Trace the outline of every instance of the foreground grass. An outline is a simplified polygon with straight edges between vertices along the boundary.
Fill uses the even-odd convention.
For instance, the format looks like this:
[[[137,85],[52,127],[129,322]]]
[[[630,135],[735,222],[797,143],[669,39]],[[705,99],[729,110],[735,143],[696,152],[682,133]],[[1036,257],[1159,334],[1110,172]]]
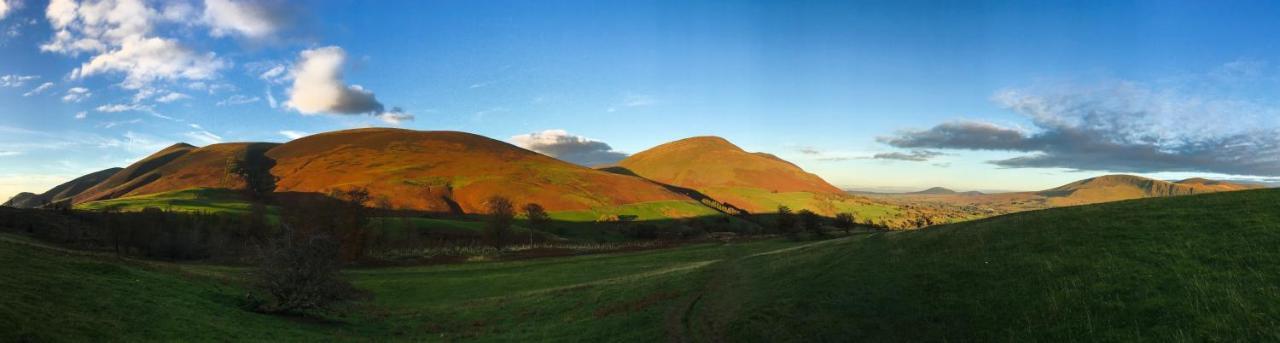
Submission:
[[[1266,190],[1134,201],[1031,212],[917,231],[868,235],[826,248],[745,260],[735,284],[745,287],[726,286],[728,296],[743,302],[724,333],[745,340],[861,340],[1096,341],[1271,341],[1280,339],[1280,249],[1280,213],[1273,204],[1280,203],[1280,191]]]
[[[1280,245],[1280,190],[1263,190],[1134,201],[1030,212],[910,232],[868,233],[815,242],[765,241],[741,244],[707,244],[664,250],[534,260],[348,271],[347,278],[376,296],[344,317],[327,317],[325,321],[291,319],[247,313],[234,306],[241,291],[233,281],[242,269],[185,265],[168,267],[107,261],[0,242],[0,339],[90,340],[107,338],[129,340],[225,340],[248,339],[295,340],[655,341],[674,339],[748,341],[1280,341],[1280,254],[1274,247]]]

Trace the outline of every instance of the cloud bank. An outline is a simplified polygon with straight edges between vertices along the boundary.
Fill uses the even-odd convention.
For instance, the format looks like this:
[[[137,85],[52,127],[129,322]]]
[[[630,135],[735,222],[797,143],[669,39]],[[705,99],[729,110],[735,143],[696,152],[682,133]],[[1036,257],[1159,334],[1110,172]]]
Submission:
[[[881,142],[898,148],[1003,151],[1028,153],[1022,156],[988,162],[1006,168],[1060,168],[1083,170],[1143,173],[1160,172],[1203,172],[1255,176],[1280,176],[1280,131],[1274,118],[1280,115],[1280,110],[1255,102],[1206,91],[1202,83],[1157,88],[1133,82],[1113,82],[1094,87],[1053,87],[1045,89],[1013,89],[997,92],[992,98],[998,105],[1029,118],[1033,128],[1025,129],[972,121],[959,121],[940,124],[929,129],[903,131],[891,136],[877,138]]]
[[[580,136],[570,134],[564,130],[553,129],[539,132],[513,136],[510,140],[517,145],[524,148],[579,165],[590,166],[616,163],[628,155],[614,150],[607,143]]]

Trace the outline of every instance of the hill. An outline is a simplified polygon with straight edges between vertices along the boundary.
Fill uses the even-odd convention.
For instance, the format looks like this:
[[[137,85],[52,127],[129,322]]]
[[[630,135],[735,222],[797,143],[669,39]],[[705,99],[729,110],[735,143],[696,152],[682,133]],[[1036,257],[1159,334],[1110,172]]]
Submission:
[[[494,195],[505,195],[518,204],[539,203],[551,211],[589,210],[641,203],[669,202],[686,203],[693,202],[689,198],[637,177],[621,175],[582,167],[482,136],[461,132],[433,131],[427,132],[396,129],[359,129],[318,134],[294,140],[265,152],[275,165],[270,172],[279,178],[277,191],[294,192],[321,192],[340,187],[367,187],[375,198],[383,199],[390,207],[440,211],[482,212],[487,198]],[[696,211],[672,210],[669,217],[684,217],[715,214],[708,208]]]
[[[59,185],[41,194],[25,193],[20,193],[4,205],[9,206],[23,208],[31,208],[40,206],[44,204],[64,201],[68,201],[72,198],[102,182],[121,170],[121,168],[110,168],[88,174]]]
[[[1183,180],[1176,183],[1130,175],[1106,175],[1077,181],[1034,194],[1046,197],[1050,206],[1060,206],[1086,204],[1142,198],[1176,196],[1249,189],[1258,187],[1221,181],[1215,181],[1199,178]]]
[[[76,197],[74,202],[84,208],[105,207],[90,202],[211,188],[242,188],[238,180],[226,176],[228,158],[237,157],[259,165],[277,178],[276,192],[326,193],[333,190],[366,187],[379,207],[458,213],[479,213],[484,211],[484,203],[490,196],[503,195],[519,204],[538,203],[550,211],[573,212],[565,215],[579,220],[590,213],[615,216],[635,210],[644,212],[643,220],[660,214],[664,219],[720,215],[686,196],[644,179],[585,168],[482,136],[459,132],[429,132],[395,129],[357,129],[312,135],[285,143],[224,143],[200,147],[178,144],[162,150],[127,167]],[[198,208],[184,195],[180,208]],[[150,204],[170,197],[151,198]]]
[[[684,139],[663,144],[630,156],[619,162],[617,167],[611,169],[619,173],[630,173],[661,183],[695,190],[714,199],[753,213],[774,212],[781,204],[796,210],[807,209],[826,215],[833,215],[838,212],[853,212],[863,218],[887,216],[896,210],[859,197],[849,196],[823,179],[771,154],[747,152],[721,137],[702,136]]]
[[[154,180],[158,175],[154,172],[159,168],[197,148],[186,143],[178,143],[153,154],[119,171],[101,182],[73,197],[72,202],[76,204],[90,201],[114,198],[124,196],[139,187]]]
[[[344,276],[373,295],[370,303],[342,316],[310,321],[241,311],[243,268],[127,260],[43,246],[0,233],[0,268],[10,271],[0,277],[0,311],[0,341],[126,339],[132,341],[242,339],[302,340],[655,341],[1238,341],[1265,341],[1280,334],[1280,253],[1270,248],[1280,243],[1280,213],[1268,210],[1280,200],[1280,189],[1247,191],[1146,199],[1034,211],[906,232],[865,232],[831,240],[800,242],[773,240],[686,246],[661,250],[529,260],[350,270]]]
[[[619,162],[618,165],[646,178],[668,184],[695,189],[742,187],[768,190],[772,192],[803,192],[837,194],[841,191],[816,175],[808,173],[791,163],[766,153],[749,153],[720,137],[703,136],[688,138],[663,144],[633,155]]]
[[[908,193],[909,194],[926,194],[939,195],[958,194],[958,192],[947,188],[941,187],[933,187],[928,189],[920,191]]]
[[[15,195],[5,202],[3,206],[22,208],[34,208],[40,206],[43,202],[39,201],[38,194],[27,192],[22,192]]]
[[[866,235],[788,255],[758,259],[735,269],[746,273],[725,298],[754,299],[737,305],[742,316],[731,321],[726,331],[737,338],[767,341],[1141,341],[1264,341],[1280,333],[1271,318],[1280,318],[1279,289],[1280,253],[1268,248],[1280,243],[1280,213],[1263,210],[1280,200],[1280,190],[1248,191],[1147,199],[1034,211],[914,231]]]

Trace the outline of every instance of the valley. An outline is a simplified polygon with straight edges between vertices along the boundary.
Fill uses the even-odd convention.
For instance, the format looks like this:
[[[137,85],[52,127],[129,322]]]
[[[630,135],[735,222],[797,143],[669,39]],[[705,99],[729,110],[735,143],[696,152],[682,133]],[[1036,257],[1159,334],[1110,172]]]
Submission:
[[[703,243],[655,251],[433,266],[349,269],[342,274],[373,297],[341,316],[304,319],[252,313],[237,309],[247,269],[195,263],[150,262],[62,250],[12,234],[0,235],[0,266],[13,272],[0,276],[3,337],[30,340],[76,340],[108,337],[130,340],[208,339],[337,340],[611,340],[615,341],[706,340],[716,337],[781,341],[910,339],[915,340],[1256,340],[1274,336],[1278,269],[1263,261],[1278,258],[1265,247],[1280,243],[1279,216],[1263,209],[1280,200],[1277,190],[1246,191],[1137,200],[1035,211],[905,232],[862,231],[828,240],[800,242],[772,239],[726,243]],[[38,305],[21,299],[47,299]]]

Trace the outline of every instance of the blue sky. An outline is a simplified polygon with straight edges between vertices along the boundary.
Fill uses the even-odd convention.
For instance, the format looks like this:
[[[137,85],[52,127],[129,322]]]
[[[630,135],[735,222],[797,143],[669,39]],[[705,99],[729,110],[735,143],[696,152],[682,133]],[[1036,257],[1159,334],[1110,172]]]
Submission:
[[[0,198],[21,191],[39,191],[87,172],[126,164],[174,142],[286,141],[286,136],[368,126],[473,132],[591,165],[672,140],[697,135],[721,135],[749,150],[775,153],[843,187],[905,189],[940,185],[966,190],[1034,190],[1104,173],[1124,172],[1168,179],[1192,176],[1268,178],[1280,175],[1280,163],[1266,156],[1276,148],[1278,71],[1274,65],[1280,46],[1280,26],[1272,23],[1280,10],[1274,2],[1017,2],[781,2],[711,1],[598,2],[576,1],[343,1],[250,3],[236,0],[140,1],[0,0],[0,78],[0,124]]]

